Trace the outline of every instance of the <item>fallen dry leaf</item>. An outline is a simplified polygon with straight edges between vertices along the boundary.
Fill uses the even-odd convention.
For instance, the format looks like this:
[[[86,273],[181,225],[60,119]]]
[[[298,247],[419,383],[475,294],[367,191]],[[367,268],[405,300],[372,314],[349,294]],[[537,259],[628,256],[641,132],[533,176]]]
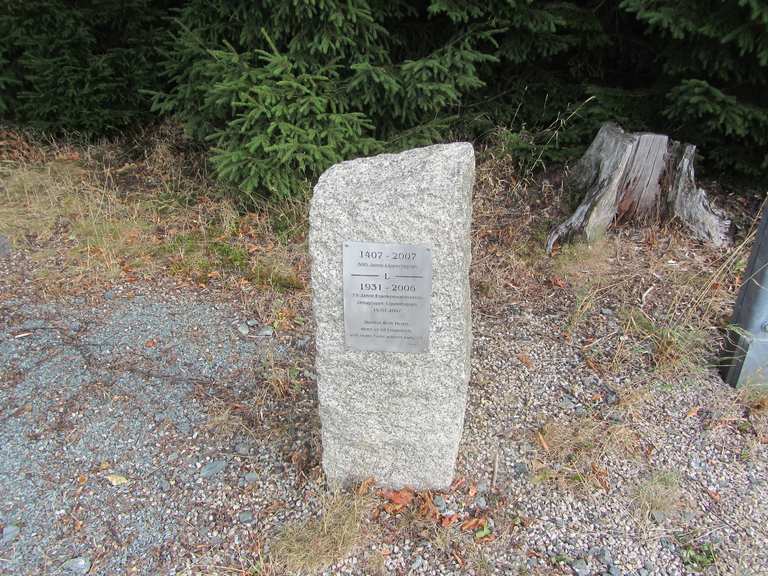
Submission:
[[[452,556],[459,566],[459,567],[463,567],[465,563],[465,561],[462,557],[457,550],[452,550]]]
[[[468,519],[461,524],[461,530],[466,532],[467,531],[472,531],[476,530],[485,526],[486,521],[487,521],[485,517],[476,517]]]
[[[546,441],[540,431],[537,431],[537,436],[539,441],[544,449],[548,452],[550,449]]]
[[[462,486],[466,483],[466,479],[463,477],[459,477],[454,480],[449,489],[449,492],[452,492],[456,490]]]
[[[150,348],[155,348],[157,344],[156,340],[153,338],[148,340],[145,343],[145,347]]]
[[[420,494],[421,503],[419,507],[419,515],[430,520],[436,521],[440,515],[433,501],[431,492],[427,491]]]
[[[399,504],[395,504],[390,502],[383,505],[382,509],[390,515],[397,515],[405,509],[405,506]]]
[[[458,514],[449,514],[451,515],[441,516],[440,523],[442,527],[448,527],[455,523],[458,519]]]
[[[708,489],[707,488],[707,493],[712,500],[716,503],[720,502],[721,498],[720,494],[716,491]]]
[[[115,474],[110,474],[105,477],[113,486],[119,486],[129,484],[130,480],[125,477],[121,475]]]
[[[396,491],[390,490],[384,490],[380,492],[380,495],[389,501],[390,503],[401,506],[406,506],[410,504],[413,499],[414,495],[413,491],[407,488]]]
[[[529,369],[533,368],[533,362],[529,355],[525,353],[522,352],[517,354],[517,359]]]
[[[362,481],[357,490],[357,495],[362,496],[367,495],[370,491],[371,487],[375,484],[375,480],[373,477],[369,477]]]
[[[686,413],[686,417],[694,417],[697,415],[701,408],[701,406],[696,406],[692,408]]]
[[[586,358],[585,362],[590,369],[594,372],[600,374],[602,374],[604,371],[601,365],[596,362],[593,358],[589,357],[587,358]]]
[[[556,287],[563,289],[567,286],[564,279],[558,276],[552,276],[550,280],[551,284]]]

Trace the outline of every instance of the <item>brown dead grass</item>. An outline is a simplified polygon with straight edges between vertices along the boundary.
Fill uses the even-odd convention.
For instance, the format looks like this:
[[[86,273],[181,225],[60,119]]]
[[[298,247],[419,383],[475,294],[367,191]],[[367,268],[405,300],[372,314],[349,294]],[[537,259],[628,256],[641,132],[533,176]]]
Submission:
[[[681,492],[679,475],[672,471],[667,470],[653,473],[635,489],[633,498],[638,516],[640,520],[647,521],[653,512],[658,512],[669,515],[677,508],[680,502]]]
[[[491,312],[509,303],[536,295],[538,268],[533,264],[544,260],[543,242],[548,226],[546,215],[551,206],[546,203],[555,194],[551,185],[542,185],[540,191],[534,191],[530,183],[519,179],[516,166],[511,158],[492,149],[482,151],[477,168],[473,204],[472,263],[470,279],[480,308]]]
[[[221,194],[202,168],[206,163],[186,155],[178,134],[163,128],[139,143],[105,141],[97,145],[79,146],[34,142],[20,134],[3,139],[13,145],[0,159],[0,234],[9,237],[17,250],[25,253],[33,264],[35,281],[51,292],[118,280],[152,279],[163,273],[194,284],[222,283],[279,294],[297,292],[305,299],[308,271],[305,245],[307,202],[303,199],[266,205],[255,212],[242,214],[234,202]],[[136,146],[143,151],[143,156],[136,156]]]
[[[595,489],[601,489],[607,492],[612,488],[609,472],[609,460],[614,459],[638,459],[642,457],[646,448],[641,431],[643,410],[651,392],[648,386],[631,386],[618,391],[618,402],[599,413],[588,413],[580,416],[564,417],[550,421],[534,434],[533,442],[539,449],[540,458],[534,465],[536,477],[540,480],[552,480],[564,488],[591,491]]]
[[[239,407],[221,399],[213,397],[209,401],[206,406],[208,416],[208,420],[204,428],[223,440],[230,440],[237,434],[245,434],[251,436],[255,435],[253,429],[248,425],[247,421]]]
[[[364,519],[371,511],[373,504],[371,497],[337,492],[324,495],[321,502],[321,510],[318,517],[284,526],[270,547],[270,562],[280,567],[291,574],[304,574],[323,569],[344,558],[354,549],[365,541]]]
[[[609,476],[606,466],[606,457],[611,456],[637,458],[641,453],[641,436],[631,424],[604,419],[591,415],[587,415],[571,419],[554,420],[547,423],[536,434],[536,443],[540,448],[541,460],[537,466],[536,475],[540,480],[553,480],[565,488],[604,489],[607,493],[610,489]]]

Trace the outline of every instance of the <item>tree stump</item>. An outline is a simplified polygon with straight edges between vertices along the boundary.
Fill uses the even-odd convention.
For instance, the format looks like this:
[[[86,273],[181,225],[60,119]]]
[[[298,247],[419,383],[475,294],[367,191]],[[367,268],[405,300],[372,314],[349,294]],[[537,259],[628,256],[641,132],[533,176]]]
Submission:
[[[695,237],[719,247],[728,245],[730,222],[721,211],[710,203],[703,189],[696,187],[693,164],[696,147],[671,140],[667,135],[648,133],[628,133],[616,124],[606,123],[601,128],[589,148],[570,172],[566,184],[574,193],[584,194],[584,200],[572,215],[551,232],[547,241],[547,252],[552,253],[555,243],[582,240],[591,243],[600,238],[612,224],[633,220],[645,225],[657,223],[663,219],[677,218],[690,229]]]

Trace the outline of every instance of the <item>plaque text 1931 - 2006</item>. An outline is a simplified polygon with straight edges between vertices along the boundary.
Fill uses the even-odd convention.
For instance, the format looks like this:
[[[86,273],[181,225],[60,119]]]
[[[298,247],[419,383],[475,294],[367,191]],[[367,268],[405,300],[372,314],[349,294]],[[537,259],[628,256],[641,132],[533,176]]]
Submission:
[[[346,241],[343,250],[344,311],[345,341],[347,347],[355,350],[416,353],[429,351],[430,304],[432,283],[432,257],[430,248],[418,245],[360,242]]]

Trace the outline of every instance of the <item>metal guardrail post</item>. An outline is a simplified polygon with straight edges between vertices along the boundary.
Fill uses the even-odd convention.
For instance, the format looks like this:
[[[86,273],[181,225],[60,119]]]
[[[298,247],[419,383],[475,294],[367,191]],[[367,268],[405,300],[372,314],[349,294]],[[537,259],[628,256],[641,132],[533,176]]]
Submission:
[[[724,381],[736,387],[768,384],[768,206],[764,211],[739,293],[735,305],[731,325],[728,330],[725,347],[720,359],[720,371]]]

